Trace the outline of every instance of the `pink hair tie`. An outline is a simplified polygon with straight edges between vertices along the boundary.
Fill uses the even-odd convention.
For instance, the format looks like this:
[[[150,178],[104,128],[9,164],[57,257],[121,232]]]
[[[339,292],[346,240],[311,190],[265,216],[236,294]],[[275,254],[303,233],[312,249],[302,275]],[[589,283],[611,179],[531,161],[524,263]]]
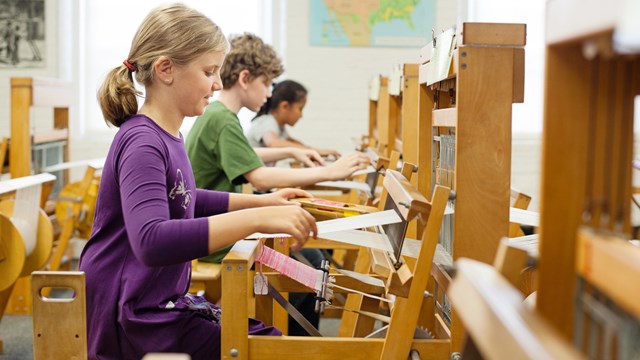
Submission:
[[[123,62],[124,65],[132,72],[133,72],[137,71],[137,67],[133,64],[131,64],[126,58]]]

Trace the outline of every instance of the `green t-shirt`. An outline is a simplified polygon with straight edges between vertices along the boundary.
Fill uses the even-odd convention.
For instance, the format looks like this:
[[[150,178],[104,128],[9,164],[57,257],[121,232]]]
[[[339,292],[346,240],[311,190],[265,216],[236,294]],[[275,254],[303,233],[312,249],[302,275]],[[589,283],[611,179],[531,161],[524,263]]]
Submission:
[[[197,187],[206,189],[230,192],[240,192],[240,185],[247,182],[243,175],[264,165],[245,137],[237,115],[228,109],[220,101],[215,101],[208,106],[203,114],[197,118],[186,139],[186,148],[193,170]],[[219,263],[229,250],[230,246],[200,260]]]

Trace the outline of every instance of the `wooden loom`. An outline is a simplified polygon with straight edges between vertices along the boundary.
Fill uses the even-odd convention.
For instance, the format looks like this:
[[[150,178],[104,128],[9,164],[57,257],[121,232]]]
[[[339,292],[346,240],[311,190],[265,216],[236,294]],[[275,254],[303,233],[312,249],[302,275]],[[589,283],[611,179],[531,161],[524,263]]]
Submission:
[[[368,203],[376,207],[364,207],[368,213],[385,210],[385,206],[388,196],[388,192],[387,188],[383,186],[383,176],[385,176],[387,170],[392,169],[389,164],[397,164],[399,161],[400,153],[392,150],[390,160],[380,155],[375,166],[377,170],[375,174],[367,174],[366,182],[376,189],[381,188],[378,196],[374,200],[369,199]],[[347,244],[341,244],[346,251],[345,259],[344,263],[348,264],[346,269],[366,272],[371,267],[369,252],[356,246],[350,246]],[[346,334],[350,333],[352,326],[356,318],[355,314],[347,313],[343,315],[341,326],[341,332]],[[411,181],[416,170],[415,164],[404,162],[400,170],[402,176]],[[336,242],[310,239],[310,246],[331,248],[331,246],[335,246]],[[302,206],[314,216],[318,221],[323,219],[316,215],[317,210],[303,202]],[[350,294],[347,297],[347,301],[355,304],[361,301],[360,295]],[[355,213],[350,212],[351,204],[344,204],[347,210],[342,217],[353,216]],[[418,220],[413,220],[407,229],[407,236],[411,238],[416,238],[415,234],[411,232],[411,225]],[[342,210],[337,207],[334,209],[326,209],[331,211],[340,213]],[[372,193],[378,194],[378,192],[372,190]],[[370,332],[369,326],[367,328],[366,332]],[[408,264],[412,264],[411,259]]]
[[[322,199],[314,199],[300,198],[295,200],[301,203],[302,207],[314,216],[317,221],[354,216],[378,211],[380,208],[358,203],[363,197],[359,190],[351,190],[346,202]],[[190,292],[195,293],[203,291],[206,298],[213,303],[218,302],[221,296],[221,264],[208,263],[195,260],[192,263],[192,274]],[[333,249],[343,253],[343,265],[348,269],[352,269],[355,261],[357,247],[320,240],[321,241],[311,241],[307,246],[322,249]],[[363,180],[371,187],[370,194],[375,194],[375,188],[379,181],[379,174],[388,168],[389,158],[379,157],[375,167],[379,171],[367,174]],[[279,312],[278,321],[279,329],[286,333],[286,324],[287,316],[286,312]],[[319,187],[315,186],[314,189],[318,190],[335,189],[330,187]],[[373,199],[366,195],[365,203],[373,203]],[[394,155],[393,159],[397,164],[399,155]],[[385,196],[383,191],[380,198]]]
[[[371,79],[369,85],[368,108],[368,130],[367,134],[362,136],[362,143],[359,145],[362,150],[375,147],[377,142],[378,135],[377,134],[377,110],[381,81],[381,76],[376,76]]]
[[[391,159],[380,155],[367,169],[368,173],[357,175],[348,181],[337,181],[321,182],[315,185],[313,189],[326,190],[336,189],[336,186],[340,186],[346,189],[350,189],[348,196],[342,201],[333,201],[321,196],[323,201],[317,201],[301,199],[299,200],[305,209],[311,213],[318,220],[322,220],[347,216],[351,216],[364,213],[368,213],[374,210],[373,206],[377,205],[380,198],[377,191],[381,186],[381,179],[380,175],[389,168],[391,163],[397,164],[400,157],[398,153],[392,153]],[[322,184],[331,184],[329,187]]]
[[[353,188],[348,194],[340,197],[347,201],[320,199],[311,199],[301,198],[295,200],[301,203],[302,207],[314,216],[317,221],[353,216],[374,212],[380,209],[369,205],[374,203],[374,199]],[[190,292],[195,293],[203,291],[206,298],[213,303],[219,302],[221,295],[221,264],[207,263],[195,260],[192,263],[192,274]],[[322,249],[334,249],[343,255],[343,265],[351,270],[355,261],[357,247],[331,242],[313,241],[307,246]],[[378,175],[389,167],[390,160],[385,157],[378,157],[375,167],[376,172],[365,174],[361,181],[370,186],[370,194],[376,195],[375,187],[380,183]],[[283,311],[278,311],[277,322],[279,329],[286,333],[287,314]],[[335,187],[313,185],[305,190],[335,190]],[[393,154],[391,161],[398,162],[399,154]],[[385,196],[384,191],[380,198]],[[347,180],[341,183],[348,183]]]
[[[419,68],[418,106],[421,118],[418,126],[421,148],[418,158],[418,167],[430,169],[420,173],[418,186],[429,189],[435,184],[449,185],[455,193],[455,213],[442,230],[450,235],[443,238],[443,245],[450,250],[443,256],[438,256],[437,263],[447,263],[463,256],[490,264],[494,259],[499,240],[509,235],[511,159],[511,104],[523,101],[525,24],[464,23],[459,31],[449,30],[438,37],[437,41],[424,47],[421,52],[422,63]],[[463,333],[461,325],[454,311],[449,318],[453,352],[461,349]],[[439,264],[434,264],[433,273],[437,286],[434,292],[446,291],[450,280],[449,276]],[[446,299],[439,298],[440,309],[446,309]],[[450,316],[444,311],[443,318]]]
[[[69,161],[69,108],[75,104],[73,87],[71,82],[53,79],[37,78],[11,78],[11,130],[9,167],[12,178],[31,175],[32,167],[32,145],[55,141],[64,141],[63,156],[63,161]],[[32,126],[30,117],[31,107],[44,107],[53,108],[53,128],[45,132],[31,133]]]
[[[302,207],[313,215],[317,221],[353,216],[378,211],[384,204],[384,199],[386,196],[386,191],[383,186],[378,198],[378,188],[382,183],[382,176],[389,169],[395,169],[389,164],[397,164],[399,160],[400,154],[393,151],[390,158],[379,156],[373,166],[374,171],[364,174],[364,178],[360,182],[366,184],[369,194],[363,197],[359,190],[353,191],[346,202],[328,201],[324,199],[309,199],[301,198],[295,200],[301,203]]]
[[[456,274],[450,289],[451,298],[466,328],[468,334],[462,355],[463,359],[525,359],[529,360],[550,359],[577,360],[582,359],[579,353],[552,328],[549,323],[540,318],[531,304],[527,303],[517,288],[522,269],[526,264],[528,255],[526,251],[509,245],[504,239],[500,244],[496,258],[493,266],[474,260],[462,258],[456,261]]]
[[[432,161],[430,157],[430,152],[425,151],[426,146],[419,144],[427,144],[431,141],[424,130],[427,126],[431,128],[431,119],[420,115],[431,110],[424,101],[418,101],[420,97],[424,98],[425,87],[419,85],[419,64],[402,64],[393,69],[388,77],[377,77],[379,84],[372,86],[372,93],[376,96],[370,96],[370,136],[385,138],[377,143],[393,143],[396,150],[402,150],[403,161],[416,163],[417,176],[411,177],[411,182],[425,196],[429,197],[433,185],[429,173]],[[350,313],[345,313],[339,332],[340,336],[362,336],[370,332],[373,324],[371,320],[367,325],[367,319]],[[510,190],[513,207],[526,208],[530,200],[529,196]],[[433,318],[433,301],[428,306],[424,306],[420,318],[424,319],[426,327],[433,327],[434,321],[428,320]],[[409,224],[407,236],[414,239],[422,230],[419,223],[415,221]],[[519,224],[510,224],[509,236],[519,236],[521,231]],[[450,338],[450,331],[445,327],[441,327],[439,333],[440,338]],[[370,266],[370,260],[366,258],[358,268],[362,271]],[[361,302],[367,300],[355,295],[349,295],[350,298],[357,298],[356,306],[365,306]],[[414,266],[412,258],[404,258],[410,266]],[[377,310],[378,304],[368,304],[371,310]],[[440,315],[436,315],[437,319],[436,323],[445,323]],[[386,145],[378,149],[390,149]]]
[[[384,210],[385,201],[388,195],[387,189],[383,187],[378,197],[373,201],[377,206],[368,206],[351,203],[332,202],[321,199],[295,199],[318,221],[355,216]],[[334,250],[333,258],[338,259],[340,268],[348,270],[360,269],[365,272],[370,266],[369,256],[354,245],[327,240],[320,237],[316,239],[309,239],[305,246],[309,248],[315,248],[323,250]],[[372,186],[371,193],[376,193],[373,189],[378,183],[382,183],[382,177],[388,168],[389,160],[384,157],[380,156],[376,165],[377,173],[368,173],[365,181]],[[323,317],[342,317],[342,328],[346,327],[351,328],[356,320],[352,313],[344,313],[338,309],[328,309],[323,313]],[[288,314],[282,308],[274,307],[274,325],[286,334]],[[406,178],[411,179],[414,166],[406,163],[401,172]],[[279,244],[273,244],[273,247],[284,253],[289,254],[288,246],[283,246]],[[350,294],[344,299],[349,302],[360,301],[358,295]],[[392,152],[391,162],[397,163],[400,155],[396,152]],[[377,308],[377,303],[371,306]]]
[[[423,236],[414,273],[407,269],[406,265],[390,269],[391,274],[385,286],[366,285],[346,276],[334,274],[337,284],[375,294],[384,294],[388,292],[401,292],[409,295],[405,298],[397,297],[392,311],[390,323],[385,339],[359,338],[270,337],[248,336],[246,324],[247,314],[247,295],[250,290],[246,287],[248,272],[259,250],[258,241],[244,241],[238,242],[223,261],[223,288],[222,306],[225,312],[222,322],[222,358],[258,359],[280,359],[288,357],[304,357],[321,356],[325,358],[373,358],[396,359],[408,356],[412,349],[425,358],[445,359],[449,357],[449,340],[414,340],[413,336],[418,322],[417,314],[425,298],[424,294],[429,278],[429,268],[433,255],[448,193],[448,189],[437,186],[429,203],[405,178],[395,171],[389,170],[383,184],[389,191],[388,207],[395,207],[404,220],[404,224],[417,215],[427,222]],[[309,289],[285,277],[272,273],[266,275],[270,284],[280,291],[309,291]],[[256,316],[267,324],[272,324],[272,298],[263,296],[256,296]],[[396,251],[401,248],[401,244],[397,244]],[[393,257],[399,258],[399,253]]]
[[[0,185],[0,193],[3,197],[9,194],[16,199],[5,199],[0,202],[0,320],[4,313],[19,278],[29,276],[32,271],[40,269],[50,256],[53,239],[53,228],[49,218],[42,209],[38,208],[36,217],[37,221],[31,252],[28,254],[27,236],[20,230],[24,230],[25,219],[19,217],[25,213],[16,208],[15,204],[20,200],[20,206],[24,206],[24,201],[34,200],[29,198],[23,199],[15,198],[18,190],[41,185],[46,183],[50,185],[56,178],[50,174],[41,174],[39,175],[3,181]],[[31,296],[27,299],[19,299],[27,306],[31,306]],[[0,354],[2,351],[2,342],[0,338]],[[26,223],[27,227],[34,225]]]
[[[424,102],[419,102],[421,88],[419,78],[419,64],[404,63],[393,67],[389,76],[387,90],[380,93],[389,97],[389,111],[378,114],[381,118],[379,121],[388,123],[388,142],[394,137],[395,150],[401,152],[403,162],[418,164],[416,171],[423,169],[424,171],[418,172],[418,176],[412,178],[411,183],[418,188],[423,195],[429,197],[433,185],[428,174],[429,166],[432,162],[431,158],[426,158],[426,153],[420,145],[430,143],[426,133],[419,130],[432,125],[425,123],[432,119],[420,114],[426,111]],[[531,197],[512,188],[510,202],[512,208],[526,210],[531,201]],[[509,229],[509,237],[516,237],[524,235],[519,223],[511,222]],[[410,224],[409,236],[415,236],[417,230],[414,224]]]
[[[378,147],[383,151],[378,155],[383,155],[390,156],[392,150],[401,150],[395,146],[398,137],[400,110],[400,100],[398,91],[390,90],[390,86],[399,81],[398,76],[391,79],[391,77],[381,77],[379,94],[376,111],[377,140]]]
[[[323,209],[321,208],[330,209],[332,206],[326,206],[329,202],[346,203],[353,204],[352,210],[356,213],[361,213],[371,211],[366,209],[366,205],[373,205],[377,194],[376,189],[380,183],[378,175],[389,167],[390,162],[394,159],[396,164],[399,159],[399,155],[395,157],[392,152],[391,158],[384,156],[379,156],[374,153],[370,153],[373,162],[367,168],[361,171],[357,171],[350,177],[344,180],[334,181],[323,181],[302,188],[313,195],[327,201],[324,205],[319,202],[315,206],[310,202],[305,203],[310,206],[308,210]],[[326,213],[325,215],[335,218],[332,214]],[[326,192],[338,192],[338,194],[330,194]],[[323,213],[315,213],[322,217]],[[359,206],[365,206],[361,209],[358,209]]]
[[[380,87],[379,96],[380,110],[377,114],[379,128],[380,142],[387,151],[400,153],[403,163],[418,164],[417,157],[420,145],[417,133],[417,125],[419,121],[419,115],[417,106],[418,64],[400,64],[392,68],[385,85]],[[409,225],[407,236],[411,238],[416,238],[418,233],[417,222],[413,221]],[[417,187],[419,176],[410,177],[411,182],[427,199],[431,194],[431,189],[423,191]],[[419,174],[420,166],[416,166],[412,171]]]
[[[69,161],[69,109],[75,102],[72,83],[54,79],[36,78],[11,78],[11,136],[9,146],[9,166],[11,177],[16,178],[32,175],[32,150],[34,146],[54,142],[64,142],[62,161]],[[14,314],[31,314],[31,300],[28,273],[24,278],[18,279],[7,307],[7,313]],[[32,133],[31,112],[33,107],[53,108],[53,123],[52,128],[44,132]],[[44,191],[40,207],[44,208],[53,184],[49,184],[49,188]],[[68,171],[57,174],[64,179],[68,179]]]
[[[640,324],[640,314],[637,301],[640,251],[629,243],[631,228],[632,163],[634,144],[634,100],[640,93],[640,47],[637,40],[638,29],[637,20],[629,14],[637,14],[637,3],[621,1],[600,3],[563,0],[548,4],[547,14],[545,96],[542,171],[539,292],[537,299],[537,312],[569,341],[573,339],[579,349],[592,358],[630,359],[638,356],[637,332]],[[608,319],[597,316],[599,310],[609,314]],[[620,344],[629,337],[633,339],[630,343]],[[571,16],[581,10],[581,17]]]
[[[630,243],[630,225],[631,163],[634,142],[633,133],[634,98],[640,94],[640,44],[637,40],[616,50],[616,39],[625,40],[625,30],[636,29],[632,34],[638,35],[637,21],[624,24],[624,13],[638,13],[624,7],[632,2],[616,1],[605,4],[563,0],[548,3],[547,12],[547,53],[544,122],[542,187],[540,236],[539,289],[534,311],[530,311],[513,336],[523,338],[537,331],[536,323],[549,323],[556,342],[571,343],[582,355],[556,353],[554,358],[635,359],[640,353],[637,339],[640,328],[640,308],[637,301],[640,290],[636,280],[640,274],[640,249]],[[486,332],[474,334],[477,340],[490,345],[479,351],[484,358],[492,358],[491,347],[502,348],[505,344],[502,338],[499,343]],[[493,316],[497,309],[485,309],[469,315],[475,318]],[[508,317],[502,317],[513,324],[525,317]],[[487,281],[475,280],[479,287],[486,285]],[[524,350],[523,346],[531,343],[520,343],[519,351]],[[573,16],[579,10],[581,17]]]
[[[368,133],[364,138],[361,148],[366,149],[368,153],[375,160],[380,156],[390,157],[393,150],[401,151],[400,147],[396,147],[396,134],[398,131],[398,121],[400,114],[400,102],[397,96],[393,96],[390,92],[389,85],[400,80],[396,77],[391,81],[389,76],[376,76],[371,81],[369,86],[368,115]]]

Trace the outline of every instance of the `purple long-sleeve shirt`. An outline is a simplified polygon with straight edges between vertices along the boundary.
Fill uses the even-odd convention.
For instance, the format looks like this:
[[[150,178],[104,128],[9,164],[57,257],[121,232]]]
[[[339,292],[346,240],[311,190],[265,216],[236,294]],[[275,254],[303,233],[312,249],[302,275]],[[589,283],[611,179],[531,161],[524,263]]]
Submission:
[[[190,260],[208,255],[208,222],[205,216],[226,212],[228,208],[229,194],[196,189],[191,167],[184,148],[183,140],[170,135],[145,115],[136,115],[125,122],[115,137],[108,154],[101,178],[92,235],[81,256],[80,269],[86,273],[88,348],[90,358],[111,359],[138,359],[148,352],[188,352],[195,358],[219,358],[219,336],[219,326],[195,312],[164,309],[168,302],[175,301],[187,292],[190,280]]]

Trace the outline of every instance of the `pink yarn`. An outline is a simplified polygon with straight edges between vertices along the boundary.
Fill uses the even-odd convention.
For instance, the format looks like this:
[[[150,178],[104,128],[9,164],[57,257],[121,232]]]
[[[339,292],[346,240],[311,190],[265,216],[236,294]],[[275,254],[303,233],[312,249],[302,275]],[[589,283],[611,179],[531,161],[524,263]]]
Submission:
[[[317,287],[319,271],[266,246],[263,245],[260,253],[254,261],[270,267],[276,271],[312,289],[319,291]]]

